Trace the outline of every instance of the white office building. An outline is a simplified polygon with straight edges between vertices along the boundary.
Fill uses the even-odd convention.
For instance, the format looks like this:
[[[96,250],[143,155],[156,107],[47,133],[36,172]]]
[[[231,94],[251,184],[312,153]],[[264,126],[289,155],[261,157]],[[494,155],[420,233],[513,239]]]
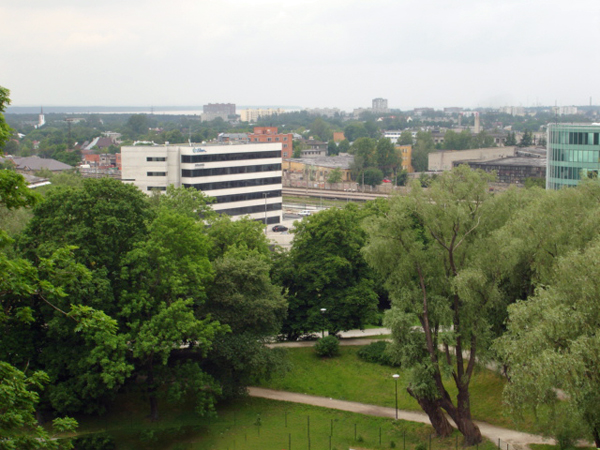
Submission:
[[[282,218],[282,143],[259,143],[239,144],[207,144],[144,146],[124,146],[121,150],[123,182],[131,183],[148,194],[155,190],[164,191],[168,185],[193,187],[216,199],[213,208],[216,212],[234,217],[249,216],[253,219],[273,223],[280,223]]]

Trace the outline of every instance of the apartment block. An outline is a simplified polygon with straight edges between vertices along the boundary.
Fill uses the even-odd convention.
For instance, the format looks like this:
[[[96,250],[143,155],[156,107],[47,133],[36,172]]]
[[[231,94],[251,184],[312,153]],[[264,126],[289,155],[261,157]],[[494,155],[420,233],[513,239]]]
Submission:
[[[220,214],[227,214],[234,218],[246,216],[258,221],[263,221],[269,224],[282,222],[282,143],[274,143],[165,145],[149,146],[125,146],[121,148],[122,160],[122,181],[136,185],[139,189],[148,194],[155,190],[166,191],[167,186],[172,184],[176,187],[192,187],[216,199],[213,209]]]

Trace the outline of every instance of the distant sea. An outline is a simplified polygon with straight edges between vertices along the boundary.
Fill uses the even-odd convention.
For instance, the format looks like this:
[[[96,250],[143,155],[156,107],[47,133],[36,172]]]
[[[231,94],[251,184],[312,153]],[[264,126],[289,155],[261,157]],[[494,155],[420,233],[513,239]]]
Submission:
[[[156,106],[152,107],[142,106],[143,107],[135,106],[43,106],[43,110],[45,114],[57,113],[60,114],[144,114],[167,115],[198,115],[202,114],[203,110],[202,106]],[[9,106],[6,110],[6,114],[39,114],[41,110],[41,106]],[[297,111],[303,109],[298,106],[292,106],[270,105],[268,106],[242,105],[236,107],[237,110],[261,108],[262,109],[275,108],[280,108],[288,112]]]

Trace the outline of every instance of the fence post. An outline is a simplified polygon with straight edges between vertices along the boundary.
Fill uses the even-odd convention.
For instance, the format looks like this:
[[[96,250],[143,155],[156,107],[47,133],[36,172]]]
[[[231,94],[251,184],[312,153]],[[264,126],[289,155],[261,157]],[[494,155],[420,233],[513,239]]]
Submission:
[[[308,446],[308,450],[312,449],[311,448],[310,431],[310,416],[307,416],[307,430]]]
[[[333,419],[331,419],[330,434],[330,436],[333,436]]]
[[[381,425],[379,428],[379,445],[381,445],[382,432],[381,431]]]
[[[357,425],[355,422],[354,429],[354,439],[356,442],[357,436]]]
[[[498,449],[500,450],[501,440],[499,437],[498,442]]]

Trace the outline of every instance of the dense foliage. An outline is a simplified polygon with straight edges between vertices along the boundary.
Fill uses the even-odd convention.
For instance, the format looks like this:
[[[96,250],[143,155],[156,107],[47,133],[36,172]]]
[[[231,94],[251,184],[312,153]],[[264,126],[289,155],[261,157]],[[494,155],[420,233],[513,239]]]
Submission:
[[[320,357],[326,357],[331,358],[339,355],[339,339],[332,335],[327,336],[323,337],[316,342],[314,348],[316,354]]]

